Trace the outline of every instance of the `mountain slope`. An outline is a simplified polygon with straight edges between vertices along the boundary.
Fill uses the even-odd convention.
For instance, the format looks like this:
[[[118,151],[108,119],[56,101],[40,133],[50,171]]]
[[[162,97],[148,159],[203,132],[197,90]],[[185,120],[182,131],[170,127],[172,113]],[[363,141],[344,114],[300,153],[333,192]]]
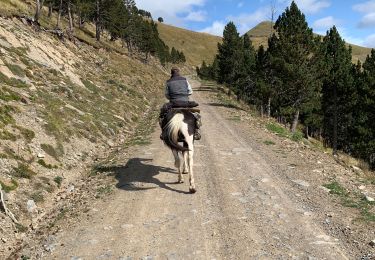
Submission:
[[[247,32],[253,42],[253,43],[255,47],[259,47],[261,45],[267,46],[267,40],[269,36],[274,31],[272,28],[272,23],[269,21],[263,21]],[[352,50],[353,62],[357,62],[358,59],[362,62],[365,60],[367,55],[370,54],[371,50],[372,49],[368,48],[348,43],[347,45],[352,47]]]
[[[210,35],[210,34],[195,32],[188,30],[161,23],[158,23],[158,29],[161,37],[170,48],[174,47],[179,50],[183,51],[187,59],[187,64],[194,66],[200,66],[203,60],[209,63],[212,62],[217,52],[217,44],[221,41],[221,37]]]

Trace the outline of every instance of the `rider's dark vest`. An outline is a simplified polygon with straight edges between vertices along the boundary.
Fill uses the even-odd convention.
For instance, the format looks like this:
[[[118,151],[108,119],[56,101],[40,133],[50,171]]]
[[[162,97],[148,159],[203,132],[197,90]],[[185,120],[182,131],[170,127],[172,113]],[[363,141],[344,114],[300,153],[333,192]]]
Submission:
[[[168,92],[170,99],[171,102],[176,101],[189,101],[188,84],[186,78],[179,76],[175,76],[168,80],[166,84],[167,84]]]

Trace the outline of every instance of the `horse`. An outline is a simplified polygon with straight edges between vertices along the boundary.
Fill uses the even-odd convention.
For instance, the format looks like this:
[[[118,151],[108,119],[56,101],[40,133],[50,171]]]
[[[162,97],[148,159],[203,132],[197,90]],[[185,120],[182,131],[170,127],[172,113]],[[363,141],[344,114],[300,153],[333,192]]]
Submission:
[[[196,120],[193,114],[187,109],[173,109],[167,114],[166,119],[167,124],[163,127],[162,134],[163,140],[166,146],[168,146],[172,151],[175,161],[175,166],[178,170],[178,183],[184,183],[183,174],[189,174],[189,183],[190,181],[189,192],[192,193],[196,193],[196,188],[194,179],[193,168],[194,142],[194,135],[196,124]],[[178,143],[183,141],[183,146]],[[181,159],[182,156],[183,162]]]

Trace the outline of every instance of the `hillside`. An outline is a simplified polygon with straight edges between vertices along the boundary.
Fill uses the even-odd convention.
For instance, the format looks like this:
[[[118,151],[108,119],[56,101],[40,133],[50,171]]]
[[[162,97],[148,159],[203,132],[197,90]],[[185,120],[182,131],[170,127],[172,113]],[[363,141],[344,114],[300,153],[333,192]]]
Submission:
[[[140,60],[130,57],[113,43],[105,40],[97,44],[90,36],[90,30],[77,30],[78,41],[61,40],[53,34],[29,25],[25,18],[0,18],[0,183],[5,194],[6,205],[15,215],[21,224],[14,225],[10,219],[4,215],[0,218],[0,235],[1,239],[0,258],[5,259],[14,244],[25,236],[25,232],[36,228],[57,201],[61,200],[75,188],[78,179],[85,179],[98,158],[105,158],[109,152],[117,151],[118,147],[125,147],[135,143],[145,142],[140,133],[146,119],[148,123],[163,100],[162,93],[163,82],[168,75],[165,69],[153,58],[146,64]],[[8,2],[25,7],[26,15],[28,6],[15,0]],[[41,22],[47,26],[46,20]],[[97,187],[92,186],[95,192]],[[6,11],[8,15],[14,14]]]
[[[270,21],[265,21],[260,23],[246,33],[250,36],[250,37],[255,47],[259,47],[261,45],[267,46],[267,40],[269,36],[273,31],[272,26]],[[357,62],[358,59],[362,62],[363,62],[368,54],[370,54],[371,50],[372,49],[368,48],[348,43],[348,46],[352,46],[352,50],[353,62]]]
[[[210,35],[210,34],[194,32],[189,30],[179,28],[161,23],[158,23],[158,27],[161,38],[163,39],[170,48],[173,47],[183,51],[187,59],[187,63],[193,66],[197,66],[201,65],[203,60],[209,63],[213,62],[213,59],[217,52],[217,46],[218,42],[221,42],[221,37]]]

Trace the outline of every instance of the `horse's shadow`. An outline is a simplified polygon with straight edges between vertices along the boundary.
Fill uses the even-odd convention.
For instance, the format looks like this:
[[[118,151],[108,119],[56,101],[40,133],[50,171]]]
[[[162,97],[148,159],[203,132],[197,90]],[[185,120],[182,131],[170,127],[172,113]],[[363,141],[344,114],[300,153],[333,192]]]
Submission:
[[[146,163],[152,161],[152,159],[132,158],[124,165],[120,165],[108,167],[105,167],[98,169],[101,172],[110,172],[114,175],[118,182],[115,186],[119,189],[129,191],[136,191],[147,190],[157,188],[155,187],[147,187],[147,184],[154,184],[161,188],[169,190],[178,193],[189,194],[189,192],[178,190],[168,186],[172,184],[176,184],[179,182],[167,183],[162,182],[155,177],[162,172],[166,172],[170,173],[177,174],[176,170],[172,169],[168,167],[157,166]],[[141,187],[145,184],[146,187]]]

